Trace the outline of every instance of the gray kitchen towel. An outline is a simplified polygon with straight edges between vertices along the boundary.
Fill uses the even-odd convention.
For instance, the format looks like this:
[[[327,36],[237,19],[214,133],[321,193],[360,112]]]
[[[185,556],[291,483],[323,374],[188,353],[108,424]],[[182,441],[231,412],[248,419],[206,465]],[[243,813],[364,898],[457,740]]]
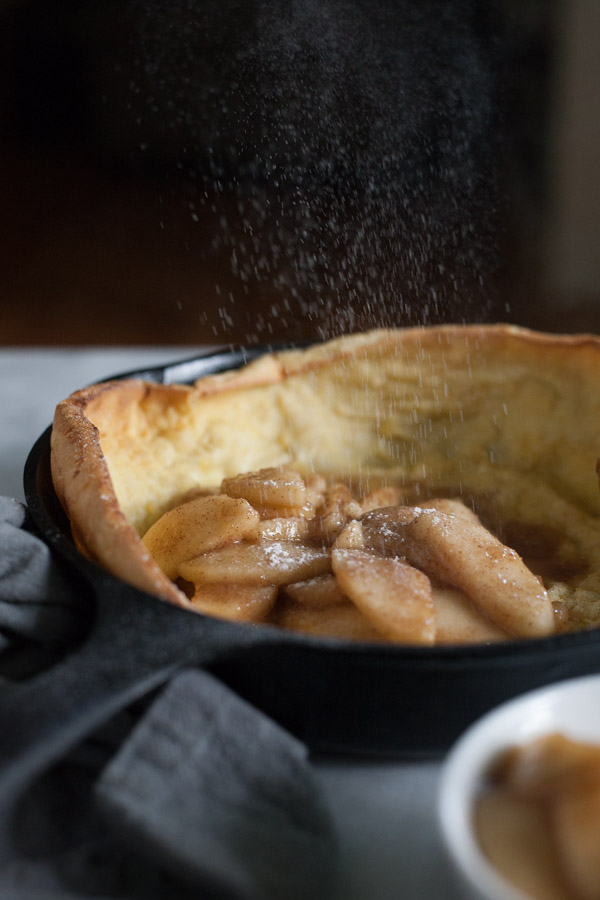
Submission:
[[[159,852],[189,884],[203,884],[213,897],[295,900],[327,896],[332,858],[332,833],[327,809],[307,760],[306,747],[207,673],[191,669],[175,676],[106,768],[96,786],[95,796],[111,824],[128,840],[152,857]]]
[[[23,796],[11,825],[14,841],[13,855],[0,864],[0,900],[190,900],[201,896],[213,900],[279,900],[326,897],[336,855],[333,827],[305,746],[210,675],[197,669],[177,673],[162,690],[120,713],[39,779]],[[11,498],[0,497],[0,660],[35,655],[40,649],[56,653],[81,634],[81,623],[87,613],[78,591],[82,584],[62,569],[31,527],[24,506]],[[3,692],[13,689],[14,672],[0,682]],[[11,730],[11,721],[0,721],[0,738]],[[28,670],[21,664],[19,678]]]
[[[0,651],[13,647],[19,638],[50,651],[63,647],[79,635],[86,610],[83,598],[75,587],[75,580],[53,558],[47,545],[34,534],[26,507],[14,498],[0,496]]]

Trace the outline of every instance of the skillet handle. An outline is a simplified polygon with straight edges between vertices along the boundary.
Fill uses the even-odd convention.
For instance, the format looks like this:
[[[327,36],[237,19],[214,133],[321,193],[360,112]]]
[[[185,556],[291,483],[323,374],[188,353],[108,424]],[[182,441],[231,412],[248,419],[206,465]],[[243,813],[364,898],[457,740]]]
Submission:
[[[264,630],[241,627],[231,623],[196,615],[111,581],[110,590],[102,590],[102,582],[95,585],[100,597],[91,630],[81,645],[52,667],[25,681],[7,686],[0,694],[0,856],[10,851],[10,821],[15,804],[28,785],[74,746],[122,709],[166,681],[178,668],[209,663],[235,650],[264,639]]]

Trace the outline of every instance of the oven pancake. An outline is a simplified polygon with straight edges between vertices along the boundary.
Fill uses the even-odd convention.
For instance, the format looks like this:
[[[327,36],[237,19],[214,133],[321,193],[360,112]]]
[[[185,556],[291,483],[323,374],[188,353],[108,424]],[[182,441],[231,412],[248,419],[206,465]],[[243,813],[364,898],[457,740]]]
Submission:
[[[78,391],[57,406],[52,433],[52,476],[79,550],[127,582],[179,605],[202,611],[189,588],[190,579],[167,577],[143,539],[167,512],[201,497],[224,496],[253,505],[245,496],[230,497],[235,478],[251,476],[269,470],[294,473],[289,496],[320,479],[321,491],[348,490],[347,515],[321,542],[330,551],[346,525],[369,515],[365,500],[379,491],[395,491],[395,504],[414,511],[455,499],[476,516],[481,527],[522,559],[547,594],[557,632],[593,627],[600,621],[600,495],[596,470],[600,440],[600,338],[546,335],[507,325],[471,325],[375,331],[343,337],[304,349],[267,354],[239,369],[206,377],[191,385],[165,385],[133,379],[106,382]],[[328,617],[345,634],[369,640],[382,635],[377,598],[357,593],[356,606],[367,619],[362,632],[354,612],[331,606]],[[462,581],[437,583],[447,568],[437,566],[438,576],[427,570],[442,620],[451,608],[465,614]],[[348,565],[347,553],[375,553],[365,545],[336,549],[337,581],[346,585],[369,581],[358,562]],[[301,595],[286,587],[284,604],[266,620],[289,627],[291,609]],[[296,508],[281,509],[258,509],[260,522],[301,518]],[[369,574],[370,579],[403,579],[398,566],[387,563]],[[270,602],[264,593],[247,594],[245,609],[268,609]],[[498,622],[486,620],[474,640],[494,640]],[[300,578],[301,582],[332,575],[325,562],[314,562],[316,574]],[[314,615],[302,607],[306,630],[320,634]],[[316,499],[304,519],[325,521]],[[432,633],[424,619],[411,625],[421,637]],[[207,584],[207,565],[186,568]],[[218,610],[219,591],[210,587],[211,611]],[[385,558],[406,555],[396,547]]]

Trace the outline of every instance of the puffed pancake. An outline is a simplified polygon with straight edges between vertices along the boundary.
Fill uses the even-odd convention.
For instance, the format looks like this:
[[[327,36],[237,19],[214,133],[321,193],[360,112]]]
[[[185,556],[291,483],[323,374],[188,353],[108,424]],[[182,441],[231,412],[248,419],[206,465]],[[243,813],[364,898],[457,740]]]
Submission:
[[[508,325],[450,325],[351,334],[307,348],[269,353],[236,370],[204,377],[192,385],[162,385],[135,379],[109,381],[80,390],[58,405],[52,429],[52,478],[79,550],[124,580],[154,595],[201,613],[339,638],[430,645],[535,638],[600,625],[600,495],[597,471],[600,440],[600,337],[544,334]]]

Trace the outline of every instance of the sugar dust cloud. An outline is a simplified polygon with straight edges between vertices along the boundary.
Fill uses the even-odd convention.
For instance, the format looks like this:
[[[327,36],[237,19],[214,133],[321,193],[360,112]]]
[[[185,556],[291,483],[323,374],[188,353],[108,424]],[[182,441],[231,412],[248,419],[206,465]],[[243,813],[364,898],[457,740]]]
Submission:
[[[136,0],[136,30],[132,49],[137,70],[140,152],[146,151],[143,128],[160,129],[162,142],[171,149],[171,187],[180,192],[191,219],[210,218],[213,248],[227,257],[233,286],[225,295],[214,285],[223,336],[247,317],[247,340],[263,341],[275,333],[330,335],[359,328],[484,319],[489,302],[489,279],[497,264],[502,176],[501,41],[493,4],[425,0],[421,3],[384,0]],[[259,311],[247,312],[248,297],[260,297]]]

